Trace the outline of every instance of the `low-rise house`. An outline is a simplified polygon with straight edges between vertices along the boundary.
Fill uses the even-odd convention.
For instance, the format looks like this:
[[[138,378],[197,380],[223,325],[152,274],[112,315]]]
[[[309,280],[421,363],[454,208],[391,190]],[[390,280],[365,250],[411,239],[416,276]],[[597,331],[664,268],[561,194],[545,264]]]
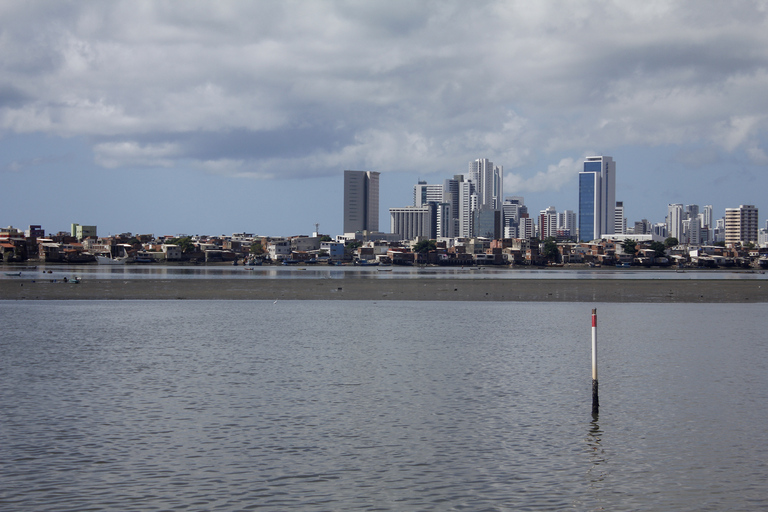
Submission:
[[[170,244],[162,244],[161,248],[161,252],[165,253],[165,259],[168,261],[178,261],[182,259],[182,253],[181,249],[178,245]]]
[[[321,242],[320,249],[321,252],[324,251],[328,254],[328,256],[332,261],[336,261],[344,259],[345,251],[344,252],[345,245],[339,242],[325,241]]]

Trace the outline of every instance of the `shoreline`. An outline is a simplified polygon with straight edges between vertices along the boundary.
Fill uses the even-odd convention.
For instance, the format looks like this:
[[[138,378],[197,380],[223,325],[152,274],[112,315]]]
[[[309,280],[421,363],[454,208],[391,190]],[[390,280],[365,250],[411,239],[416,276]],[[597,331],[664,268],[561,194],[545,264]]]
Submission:
[[[22,280],[0,280],[0,300],[376,300],[441,301],[486,301],[630,303],[768,303],[768,283],[762,280],[727,280],[557,279],[422,279],[418,278],[396,279],[274,279],[254,280],[232,279],[133,279],[87,280],[77,283]]]

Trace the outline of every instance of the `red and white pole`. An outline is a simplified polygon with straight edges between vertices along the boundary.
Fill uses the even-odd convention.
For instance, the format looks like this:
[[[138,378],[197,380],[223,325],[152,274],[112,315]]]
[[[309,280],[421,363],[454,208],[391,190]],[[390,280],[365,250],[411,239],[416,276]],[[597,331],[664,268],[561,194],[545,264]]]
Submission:
[[[599,408],[598,385],[597,349],[597,318],[596,309],[592,309],[592,314],[592,413],[597,415]]]

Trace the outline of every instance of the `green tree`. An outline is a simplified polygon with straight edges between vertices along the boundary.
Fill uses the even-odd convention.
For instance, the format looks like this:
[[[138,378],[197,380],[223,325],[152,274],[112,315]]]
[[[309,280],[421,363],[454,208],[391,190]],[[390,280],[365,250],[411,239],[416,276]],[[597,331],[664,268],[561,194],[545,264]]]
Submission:
[[[332,241],[332,238],[328,235],[323,235],[320,237],[320,241],[323,242],[328,242]]]
[[[666,247],[664,243],[656,241],[652,241],[649,248],[655,251],[654,257],[657,258],[666,257]]]
[[[418,242],[414,247],[414,252],[422,254],[426,254],[430,251],[436,250],[436,240],[423,240]]]
[[[170,241],[172,245],[177,245],[183,253],[187,253],[194,252],[195,246],[193,242],[191,237],[182,237],[180,238],[175,238]]]
[[[261,242],[259,241],[257,242],[253,242],[250,247],[250,253],[254,255],[259,256],[263,254],[265,252]]]
[[[544,240],[543,253],[544,256],[551,261],[558,262],[560,253],[559,252],[556,240],[554,237],[549,237]]]
[[[627,254],[634,255],[636,251],[637,241],[636,241],[632,239],[627,239],[621,244],[623,251]]]
[[[665,239],[664,244],[667,248],[672,247],[673,247],[679,244],[679,240],[675,237],[669,237]]]

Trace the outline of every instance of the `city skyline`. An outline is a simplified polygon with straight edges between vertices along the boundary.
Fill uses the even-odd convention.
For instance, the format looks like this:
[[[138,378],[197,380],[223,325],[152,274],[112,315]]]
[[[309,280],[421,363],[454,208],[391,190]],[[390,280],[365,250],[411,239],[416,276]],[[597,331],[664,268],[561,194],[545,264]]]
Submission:
[[[4,26],[0,81],[0,181],[6,193],[0,201],[0,222],[5,225],[41,224],[51,231],[65,230],[71,222],[100,225],[100,232],[208,233],[251,232],[270,234],[313,232],[316,222],[325,233],[342,233],[342,170],[363,169],[381,173],[379,217],[383,224],[388,208],[410,204],[413,183],[466,173],[466,163],[481,155],[503,168],[504,196],[524,196],[532,214],[554,205],[558,211],[578,209],[578,174],[587,155],[611,155],[621,168],[615,191],[629,221],[663,222],[669,203],[712,205],[715,216],[744,203],[768,213],[768,97],[768,11],[764,2],[591,2],[577,4],[488,1],[477,3],[308,2],[300,3],[189,2],[184,5],[149,2],[137,10],[133,2],[81,3],[13,2],[0,6]]]

